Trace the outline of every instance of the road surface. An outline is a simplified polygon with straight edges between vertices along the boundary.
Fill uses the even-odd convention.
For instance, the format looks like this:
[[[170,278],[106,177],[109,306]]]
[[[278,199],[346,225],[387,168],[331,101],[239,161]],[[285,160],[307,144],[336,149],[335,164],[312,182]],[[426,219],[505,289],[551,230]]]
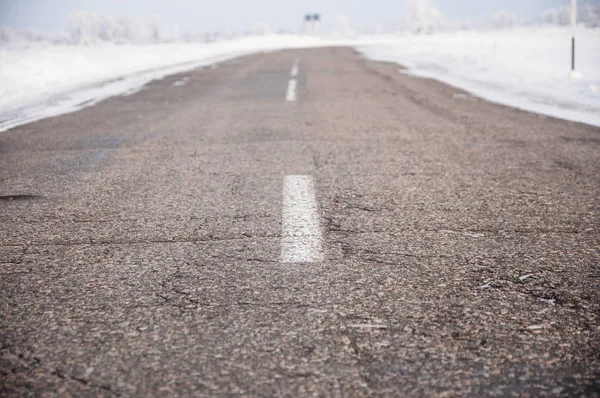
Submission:
[[[396,65],[367,61],[348,48],[326,48],[254,55],[154,82],[133,95],[113,98],[81,111],[28,124],[0,134],[0,395],[7,396],[477,396],[598,396],[600,369],[600,129],[493,105],[444,84],[407,75]]]

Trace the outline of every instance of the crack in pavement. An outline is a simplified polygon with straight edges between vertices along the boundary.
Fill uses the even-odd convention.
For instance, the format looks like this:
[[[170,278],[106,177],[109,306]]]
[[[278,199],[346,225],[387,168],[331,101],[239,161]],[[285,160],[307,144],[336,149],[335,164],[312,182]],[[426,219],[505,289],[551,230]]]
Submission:
[[[158,239],[122,241],[96,240],[68,242],[29,242],[26,244],[21,242],[9,243],[0,243],[0,247],[11,247],[26,246],[30,247],[65,246],[92,246],[129,245],[152,244],[168,244],[191,243],[203,243],[220,242],[235,241],[252,240],[275,239],[280,238],[280,235],[273,234],[273,235],[242,237],[211,237],[192,239],[180,239],[176,238],[168,239]]]

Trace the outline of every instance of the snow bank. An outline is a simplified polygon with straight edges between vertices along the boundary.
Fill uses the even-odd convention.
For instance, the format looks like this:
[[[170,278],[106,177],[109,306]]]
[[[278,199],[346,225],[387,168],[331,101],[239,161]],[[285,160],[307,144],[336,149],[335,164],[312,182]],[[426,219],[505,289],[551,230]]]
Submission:
[[[255,52],[325,45],[323,40],[306,37],[270,35],[272,36],[251,37],[208,44],[192,43],[180,43],[141,45],[119,45],[108,43],[97,43],[92,46],[34,44],[0,47],[0,131],[43,118],[74,111],[94,104],[110,96],[133,92],[155,79]]]
[[[570,77],[570,29],[562,27],[532,27],[485,32],[465,32],[424,36],[410,36],[399,38],[392,43],[358,47],[360,52],[371,59],[396,62],[408,68],[409,73],[424,77],[434,78],[466,90],[485,99],[522,109],[560,118],[600,126],[600,29],[579,28],[577,50],[577,68],[580,78]]]

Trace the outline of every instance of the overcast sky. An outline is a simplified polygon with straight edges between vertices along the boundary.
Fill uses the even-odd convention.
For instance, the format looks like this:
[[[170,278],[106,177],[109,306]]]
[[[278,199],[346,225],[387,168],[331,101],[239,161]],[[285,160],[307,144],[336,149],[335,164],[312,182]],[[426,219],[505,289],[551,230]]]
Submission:
[[[328,26],[339,15],[347,15],[355,25],[371,25],[391,23],[403,20],[403,0],[189,0],[0,0],[0,24],[18,28],[34,28],[44,30],[59,30],[65,27],[67,15],[79,10],[86,10],[115,15],[143,16],[156,18],[167,24],[176,25],[191,33],[223,29],[240,30],[251,28],[256,22],[266,22],[274,29],[281,28],[294,29],[298,27],[305,12],[321,12],[324,23]],[[476,20],[485,15],[497,11],[509,11],[525,19],[533,19],[540,15],[545,9],[570,4],[570,0],[430,0],[430,4],[438,8],[450,19],[458,21],[465,20]],[[600,0],[579,0],[579,3],[587,3],[600,4]]]

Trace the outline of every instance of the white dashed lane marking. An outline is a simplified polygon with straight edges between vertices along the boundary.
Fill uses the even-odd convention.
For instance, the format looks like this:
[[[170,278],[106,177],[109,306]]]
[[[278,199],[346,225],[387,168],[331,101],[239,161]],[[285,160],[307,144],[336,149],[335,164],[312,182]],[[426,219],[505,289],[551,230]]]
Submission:
[[[283,191],[282,234],[281,260],[285,263],[291,263],[318,262],[323,261],[322,237],[313,180],[311,176],[302,175],[285,176]]]
[[[296,76],[297,76],[299,72],[298,61],[296,60],[291,70],[291,75],[292,77],[289,82],[288,85],[286,96],[286,100],[289,102],[295,102],[297,98],[297,83]]]
[[[296,101],[296,96],[297,80],[292,78],[289,82],[286,97],[287,102],[292,102]]]

